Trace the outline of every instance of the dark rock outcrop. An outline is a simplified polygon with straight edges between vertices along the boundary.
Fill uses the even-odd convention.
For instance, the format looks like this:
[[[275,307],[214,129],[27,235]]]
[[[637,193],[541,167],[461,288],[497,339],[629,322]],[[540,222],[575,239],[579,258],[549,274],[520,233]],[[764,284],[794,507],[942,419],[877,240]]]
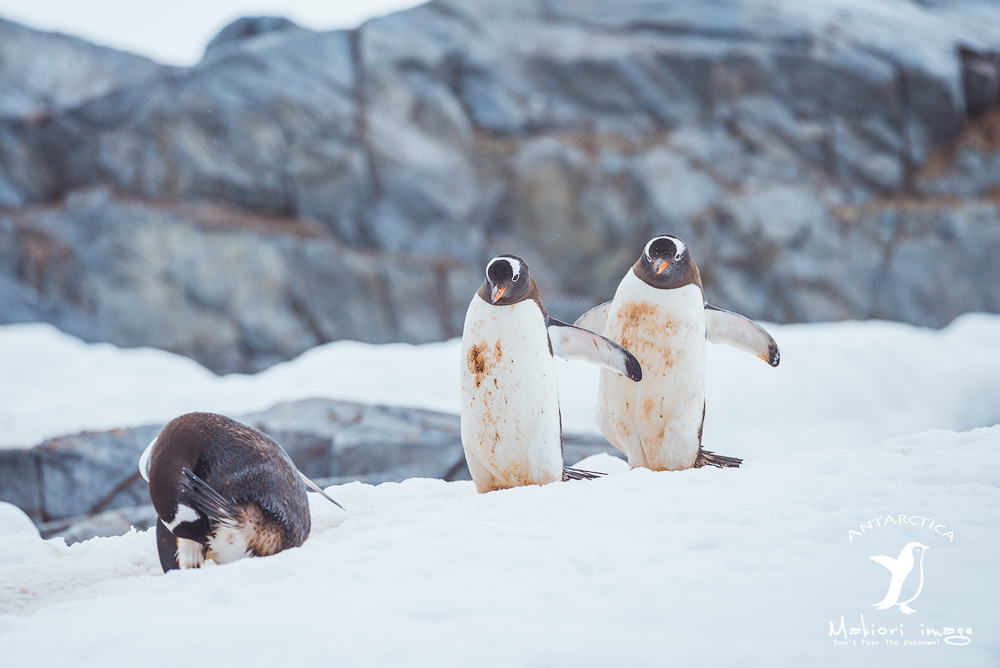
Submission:
[[[262,412],[236,418],[264,432],[280,443],[303,473],[322,485],[340,484],[357,480],[373,484],[419,477],[470,481],[462,450],[459,416],[414,409],[372,406],[320,399],[312,399],[281,404]],[[93,536],[141,521],[146,515],[137,507],[149,504],[148,487],[137,471],[138,458],[164,425],[156,425],[102,432],[89,432],[47,440],[34,448],[0,450],[0,500],[19,506],[42,527],[45,536],[62,535],[76,524],[74,536],[90,531]],[[564,459],[569,465],[593,454],[617,452],[604,438],[568,435],[564,439]]]
[[[204,56],[217,55],[223,47],[261,36],[284,31],[303,30],[288,18],[269,16],[259,16],[257,17],[246,17],[236,20],[225,27],[207,44]]]
[[[38,528],[42,539],[61,537],[70,545],[97,537],[121,536],[133,528],[140,531],[154,526],[158,517],[151,503],[143,506],[126,507],[94,514],[63,518],[39,524]]]
[[[1000,311],[1000,270],[992,259],[1000,247],[996,144],[975,139],[992,133],[1000,98],[1000,6],[976,0],[796,3],[791,1],[721,0],[712,3],[533,0],[436,0],[415,9],[368,22],[356,30],[319,33],[256,19],[234,24],[197,67],[163,71],[54,112],[42,123],[13,118],[0,122],[0,201],[16,204],[66,202],[47,214],[57,228],[81,226],[66,197],[99,186],[137,202],[115,210],[209,202],[262,216],[314,219],[354,253],[398,253],[429,266],[448,260],[472,277],[496,251],[511,250],[528,259],[554,316],[571,320],[591,304],[608,298],[649,235],[669,230],[687,239],[700,266],[709,301],[762,320],[797,321],[878,317],[940,327],[965,310]],[[195,312],[203,301],[226,323],[247,323],[253,351],[219,363],[201,351],[208,345],[228,345],[239,336],[182,342],[183,332],[121,333],[121,322],[75,328],[67,322],[104,321],[67,297],[50,309],[0,308],[0,322],[44,317],[85,338],[160,345],[206,360],[215,370],[256,369],[330,336],[416,341],[456,333],[438,323],[459,319],[474,280],[462,281],[447,306],[403,296],[407,318],[436,325],[371,327],[349,323],[302,329],[248,313],[246,300],[197,297],[178,308]],[[354,281],[310,316],[321,324],[348,320],[372,301],[365,281]],[[189,275],[208,275],[217,256],[199,244],[247,243],[244,231],[226,237],[190,236],[182,242]],[[0,267],[3,279],[45,302],[25,274],[11,269],[32,261],[17,253]],[[236,271],[248,294],[273,290],[271,274]],[[451,284],[453,275],[413,269],[417,284]],[[137,321],[158,319],[152,307],[136,296],[128,305]],[[118,235],[133,234],[121,215],[108,211]],[[72,284],[111,267],[89,264]],[[161,272],[154,289],[169,292],[171,277]],[[186,314],[174,320],[180,329],[194,318]]]

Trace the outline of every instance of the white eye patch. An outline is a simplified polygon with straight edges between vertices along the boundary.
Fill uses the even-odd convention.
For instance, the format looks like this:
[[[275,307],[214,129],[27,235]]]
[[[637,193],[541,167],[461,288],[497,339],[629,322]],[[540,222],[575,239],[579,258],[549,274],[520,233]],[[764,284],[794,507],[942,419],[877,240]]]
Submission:
[[[683,241],[675,237],[670,237],[674,243],[676,248],[675,261],[679,260],[685,251],[686,247]]]

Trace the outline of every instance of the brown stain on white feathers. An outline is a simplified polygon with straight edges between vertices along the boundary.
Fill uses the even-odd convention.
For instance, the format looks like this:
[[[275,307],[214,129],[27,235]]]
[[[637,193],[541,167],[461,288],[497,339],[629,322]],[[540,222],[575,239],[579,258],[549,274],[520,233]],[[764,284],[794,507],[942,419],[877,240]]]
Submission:
[[[635,351],[634,342],[631,336],[633,332],[639,331],[644,322],[656,317],[658,308],[654,305],[644,302],[631,302],[624,305],[619,314],[619,323],[616,329],[621,338],[617,342],[629,351]],[[639,359],[640,366],[643,360]]]
[[[467,361],[468,367],[475,379],[475,387],[479,389],[487,376],[492,375],[493,370],[502,360],[502,344],[498,339],[492,349],[484,342],[474,344],[467,353]],[[496,385],[496,378],[493,383]]]
[[[633,353],[650,379],[674,373],[675,369],[688,363],[684,354],[674,349],[673,342],[677,337],[685,335],[690,327],[687,323],[678,321],[656,304],[642,300],[626,301],[610,321],[606,335]],[[639,447],[645,449],[644,440],[650,445],[663,442],[675,418],[675,407],[665,397],[643,396],[641,391],[636,398],[636,404],[626,401],[624,413],[609,416],[611,428],[623,439],[632,438],[638,421],[652,427],[640,440]]]
[[[646,419],[651,419],[656,408],[656,401],[652,398],[646,398],[643,403],[643,414]]]

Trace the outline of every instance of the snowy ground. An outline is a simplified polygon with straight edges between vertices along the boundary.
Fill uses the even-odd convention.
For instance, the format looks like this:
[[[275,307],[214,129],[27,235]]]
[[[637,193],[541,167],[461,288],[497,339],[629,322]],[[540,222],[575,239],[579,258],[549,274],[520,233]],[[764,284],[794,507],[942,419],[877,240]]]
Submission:
[[[0,537],[0,662],[4,665],[122,665],[235,664],[624,666],[639,665],[934,665],[995,666],[1000,664],[1000,573],[1000,427],[975,429],[1000,423],[1000,316],[965,316],[941,332],[879,322],[769,327],[783,350],[778,369],[737,351],[709,345],[707,448],[748,459],[742,469],[656,473],[634,470],[607,456],[591,464],[615,473],[603,479],[476,495],[471,483],[416,480],[373,487],[357,483],[331,488],[347,513],[315,500],[313,534],[304,546],[273,557],[162,576],[152,535],[141,532],[68,546],[27,533]],[[239,414],[288,399],[314,395],[457,411],[457,342],[421,346],[330,344],[257,376],[217,378],[192,363],[161,352],[85,345],[42,325],[0,327],[0,436],[7,447],[31,445],[41,437],[80,430],[161,421],[193,409]],[[923,586],[910,614],[872,607],[886,595],[891,574],[870,556],[896,556],[913,540],[925,545]],[[594,431],[590,413],[596,375],[585,364],[560,364],[564,421],[568,431]],[[904,583],[902,601],[912,596],[919,581],[916,567]]]

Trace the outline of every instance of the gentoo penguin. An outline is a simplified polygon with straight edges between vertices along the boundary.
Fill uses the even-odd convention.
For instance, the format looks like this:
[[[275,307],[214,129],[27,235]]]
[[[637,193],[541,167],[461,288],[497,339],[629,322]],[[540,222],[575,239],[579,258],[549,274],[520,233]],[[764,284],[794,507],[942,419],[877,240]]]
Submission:
[[[891,573],[890,585],[886,595],[879,603],[872,604],[876,609],[883,610],[898,605],[903,613],[909,614],[915,611],[907,605],[918,597],[922,589],[924,578],[922,563],[925,551],[930,548],[917,542],[911,542],[905,545],[896,559],[886,556],[874,556],[870,558],[888,569]],[[904,583],[917,561],[919,561],[919,581],[915,593],[908,600],[898,603]]]
[[[735,347],[754,354],[775,367],[779,363],[778,346],[765,330],[745,317],[710,306],[705,300],[699,271],[685,243],[673,235],[662,235],[649,241],[618,287],[613,300],[587,312],[574,324],[602,333],[633,352],[643,367],[644,379],[639,385],[623,382],[617,375],[601,371],[595,417],[607,440],[626,454],[631,466],[660,470],[680,470],[701,466],[738,467],[740,459],[718,456],[700,449],[705,410],[706,340]]]
[[[208,557],[221,565],[248,556],[266,556],[301,545],[309,535],[311,522],[306,486],[322,491],[299,472],[282,447],[262,432],[223,416],[209,413],[191,413],[179,417],[167,424],[142,455],[139,462],[140,472],[149,483],[149,491],[157,516],[157,541],[160,560],[164,571],[200,567]]]
[[[589,361],[628,378],[630,383],[641,379],[641,368],[633,355],[617,344],[591,332],[549,318],[541,302],[538,288],[530,275],[528,265],[519,257],[506,254],[495,257],[487,265],[485,282],[473,298],[465,318],[461,354],[461,434],[468,466],[479,493],[529,484],[545,484],[564,479],[593,477],[597,475],[563,467],[561,421],[554,356]]]

